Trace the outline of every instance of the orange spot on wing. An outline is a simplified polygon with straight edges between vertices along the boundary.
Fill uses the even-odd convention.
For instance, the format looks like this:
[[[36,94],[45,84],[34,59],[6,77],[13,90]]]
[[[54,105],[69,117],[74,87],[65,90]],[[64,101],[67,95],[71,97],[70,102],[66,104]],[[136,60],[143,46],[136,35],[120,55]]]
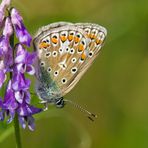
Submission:
[[[75,43],[78,43],[80,41],[80,37],[79,39],[76,35],[74,38]]]
[[[80,52],[84,50],[84,45],[82,44],[80,44],[78,48],[79,53]]]
[[[50,46],[50,44],[45,42],[41,42],[39,45],[40,50],[42,48],[46,48]]]
[[[61,41],[64,42],[68,39],[67,38],[66,36],[60,36]]]
[[[68,38],[69,41],[71,41],[75,38],[74,37],[73,35],[69,35]]]
[[[95,39],[97,40],[95,41],[97,45],[102,43],[103,42],[99,39]]]
[[[85,60],[86,56],[87,55],[83,52],[81,55],[81,60]]]
[[[55,38],[51,38],[51,41],[56,44],[57,44],[58,40]]]
[[[90,39],[95,39],[96,38],[95,34],[91,34],[89,35]]]

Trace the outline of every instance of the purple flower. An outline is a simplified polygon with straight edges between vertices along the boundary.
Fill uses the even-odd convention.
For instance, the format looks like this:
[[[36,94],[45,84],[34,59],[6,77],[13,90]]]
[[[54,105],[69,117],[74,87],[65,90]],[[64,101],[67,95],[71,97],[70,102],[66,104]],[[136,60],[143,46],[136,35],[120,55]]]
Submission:
[[[30,80],[26,79],[25,78],[24,74],[18,73],[16,74],[15,74],[13,78],[13,82],[12,87],[14,91],[15,89],[15,97],[17,101],[18,102],[22,104],[23,102],[24,101],[29,104],[30,102],[30,94],[28,90],[29,90],[30,84]]]
[[[30,130],[32,130],[34,129],[34,120],[29,120],[34,118],[31,116],[42,111],[42,109],[37,108],[30,105],[30,95],[29,91],[30,83],[25,83],[29,80],[26,80],[23,74],[15,73],[13,76],[12,80],[9,80],[6,91],[3,103],[2,102],[0,99],[0,106],[2,109],[2,111],[0,113],[0,119],[3,120],[4,116],[4,112],[9,117],[7,121],[7,123],[11,123],[14,118],[15,114],[18,114],[19,119],[20,123],[24,129],[25,128],[27,123]],[[19,77],[19,79],[16,79],[16,77],[18,78]],[[16,84],[17,86],[17,87],[15,86]],[[15,75],[20,75],[18,76]]]
[[[20,43],[24,44],[28,46],[30,46],[32,39],[31,35],[29,34],[25,27],[23,23],[23,20],[18,11],[14,8],[11,10],[11,20],[13,25],[15,29],[16,35],[20,42]]]
[[[1,27],[4,17],[4,11],[2,7],[0,7],[0,27]]]
[[[10,37],[13,33],[13,29],[11,21],[9,17],[7,17],[5,21],[5,25],[3,31],[3,35],[7,38],[9,39]]]
[[[5,69],[3,68],[4,69],[0,69],[0,88],[1,88],[6,79],[7,78]],[[0,66],[3,65],[3,64],[0,60]],[[2,64],[1,65],[1,63],[2,63]]]
[[[32,38],[26,29],[23,23],[23,20],[19,13],[15,8],[11,9],[10,16],[5,17],[5,12],[6,8],[10,5],[10,0],[3,0],[0,6],[0,27],[3,28],[2,32],[0,35],[0,88],[1,88],[7,77],[6,77],[8,72],[12,73],[11,74],[11,78],[8,82],[3,101],[0,97],[0,120],[3,121],[6,116],[8,118],[6,123],[11,123],[15,116],[17,114],[19,121],[19,122],[23,128],[25,128],[27,124],[30,130],[34,130],[35,125],[33,115],[42,111],[42,109],[34,107],[35,106],[30,105],[30,102],[31,98],[29,90],[31,82],[30,80],[25,77],[25,73],[32,75],[36,72],[33,66],[33,63],[36,58],[36,53],[29,53],[24,47],[24,45],[30,46]],[[14,47],[10,47],[10,41],[11,37],[14,33],[14,29],[16,34],[16,35],[19,40],[20,43],[15,45]]]
[[[10,4],[11,0],[3,0],[0,5],[0,26],[1,26],[4,18],[5,10]]]
[[[4,53],[5,55],[8,51],[9,47],[9,43],[8,39],[4,36],[1,36],[0,39],[0,56],[4,56]]]
[[[11,1],[12,0],[2,0],[2,2],[0,6],[4,8],[8,7],[10,5]]]
[[[11,80],[10,80],[7,87],[5,95],[3,104],[2,108],[3,110],[3,114],[6,113],[9,118],[7,121],[7,123],[10,123],[13,119],[15,114],[15,110],[18,106],[18,104],[15,100],[14,91],[13,93],[12,86],[11,87],[12,83]]]
[[[18,91],[23,90],[27,90],[30,86],[30,80],[26,79],[25,78],[24,74],[20,73],[16,73],[14,70],[13,77],[13,85],[12,83],[13,89],[17,91],[18,89]]]
[[[17,113],[19,117],[19,121],[22,127],[22,128],[26,128],[26,124],[28,124],[29,129],[33,131],[35,127],[34,120],[33,116],[31,116],[42,111],[41,109],[37,108],[34,107],[26,103],[24,103],[20,105],[19,106],[17,110]]]
[[[26,117],[20,116],[19,119],[19,121],[22,126],[22,128],[26,129],[24,128],[26,128],[26,125],[27,123],[29,128],[32,132],[34,130],[35,126],[34,122],[34,118],[32,116],[28,116]]]
[[[35,74],[35,70],[33,66],[32,65],[36,57],[37,56],[35,52],[34,53],[30,53],[24,49],[22,45],[20,44],[18,44],[17,49],[16,57],[15,59],[15,63],[17,68],[17,72],[18,71],[22,73],[25,73],[26,72],[31,75]]]
[[[26,122],[28,125],[29,129],[33,131],[35,127],[34,122],[34,117],[33,119],[32,115],[40,112],[41,111],[43,110],[34,107],[26,103],[22,103],[17,110],[17,112],[19,116],[19,121],[23,128],[27,127],[26,126]]]
[[[4,64],[4,62],[1,58],[0,63],[0,88],[1,88],[6,79],[6,72]]]
[[[34,67],[32,66],[33,62],[36,57],[36,54],[32,54],[26,51],[21,44],[18,44],[16,48],[16,56],[14,62],[13,69],[12,78],[9,82],[7,86],[7,87],[3,103],[2,102],[0,99],[0,106],[2,109],[2,111],[0,113],[0,119],[3,120],[4,118],[5,113],[8,117],[7,123],[11,123],[14,118],[15,114],[17,114],[19,119],[19,121],[22,127],[25,128],[27,124],[30,130],[34,130],[35,125],[34,122],[34,118],[31,116],[42,111],[42,109],[37,108],[30,105],[30,94],[29,90],[31,81],[28,79],[26,79],[24,73],[26,72],[30,74],[33,74],[34,72]],[[28,71],[28,68],[29,70],[31,66],[32,70]]]
[[[1,36],[0,39],[0,88],[1,88],[6,79],[6,74],[9,70],[10,72],[10,66],[11,66],[13,62],[12,57],[12,50],[9,44],[8,40],[5,36]]]

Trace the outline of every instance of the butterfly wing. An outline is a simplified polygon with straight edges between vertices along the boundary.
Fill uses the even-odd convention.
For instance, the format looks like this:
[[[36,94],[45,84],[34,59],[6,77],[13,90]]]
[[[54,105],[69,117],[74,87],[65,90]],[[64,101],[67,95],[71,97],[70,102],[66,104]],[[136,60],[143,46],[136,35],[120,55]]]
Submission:
[[[81,64],[80,64],[78,73],[74,80],[73,81],[63,92],[65,94],[67,93],[75,86],[82,76],[87,70],[91,65],[94,60],[98,55],[101,48],[102,47],[106,37],[107,33],[106,29],[105,28],[101,26],[96,24],[84,23],[78,23],[74,25],[82,29],[85,33],[86,40],[89,40],[89,42],[85,48],[86,53],[87,53],[83,63]],[[82,60],[81,58],[80,61]]]
[[[36,36],[34,40],[34,46],[38,53],[38,71],[37,78],[44,83],[50,83],[50,87],[56,86],[56,88],[54,94],[57,97],[56,92],[59,96],[61,95],[62,96],[69,92],[76,84],[82,76],[92,63],[98,54],[101,47],[102,46],[107,33],[106,34],[106,29],[98,25],[94,24],[83,23],[81,24],[76,24],[61,22],[59,23],[55,23],[47,26],[40,29]],[[43,75],[47,75],[46,76],[47,79],[42,81]],[[45,71],[42,74],[41,71]]]

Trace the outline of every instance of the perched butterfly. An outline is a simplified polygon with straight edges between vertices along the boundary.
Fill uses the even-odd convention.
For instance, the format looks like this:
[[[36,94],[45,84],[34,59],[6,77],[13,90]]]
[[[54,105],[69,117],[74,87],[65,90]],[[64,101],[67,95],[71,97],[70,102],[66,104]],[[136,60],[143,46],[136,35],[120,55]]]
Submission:
[[[76,106],[83,111],[88,113],[91,116],[96,116],[74,103],[69,100],[63,99],[63,96],[69,92],[77,83],[81,77],[91,65],[94,60],[99,53],[100,49],[102,46],[106,36],[107,32],[105,28],[96,24],[84,23],[76,23],[76,24],[64,22],[57,22],[41,28],[37,33],[35,37],[33,42],[34,44],[34,48],[38,55],[38,59],[36,65],[36,73],[37,81],[36,90],[37,94],[42,101],[42,103],[49,104],[47,103],[52,103],[61,108],[63,107],[66,101],[71,103]]]

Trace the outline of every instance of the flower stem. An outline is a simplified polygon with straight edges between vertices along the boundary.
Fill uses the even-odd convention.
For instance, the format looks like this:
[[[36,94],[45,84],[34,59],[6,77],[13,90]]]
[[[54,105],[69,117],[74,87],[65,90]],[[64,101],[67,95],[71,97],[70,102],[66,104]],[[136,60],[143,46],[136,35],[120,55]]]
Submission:
[[[20,133],[19,122],[17,113],[15,113],[14,122],[14,129],[16,141],[16,148],[22,148],[21,139]],[[14,60],[14,51],[15,53],[14,49],[15,51],[14,46],[14,34],[12,34],[12,36],[10,38],[10,43],[11,47],[13,50],[13,62]],[[12,77],[13,73],[11,71],[10,73],[10,79],[12,79]]]
[[[16,113],[14,120],[14,126],[15,132],[16,144],[16,148],[22,148],[21,141],[20,130],[19,125],[18,116]]]

